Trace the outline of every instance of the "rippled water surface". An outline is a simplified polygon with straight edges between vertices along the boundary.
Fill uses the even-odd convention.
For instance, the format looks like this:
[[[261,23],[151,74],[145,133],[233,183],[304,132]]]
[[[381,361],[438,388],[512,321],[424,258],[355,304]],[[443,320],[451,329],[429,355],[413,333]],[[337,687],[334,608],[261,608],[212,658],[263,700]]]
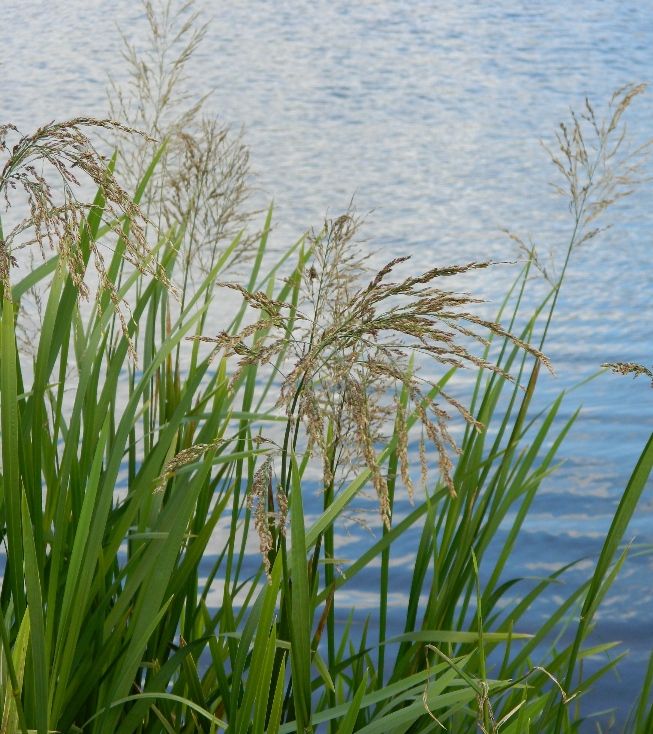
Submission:
[[[212,20],[204,46],[192,66],[191,82],[199,95],[216,88],[208,106],[236,125],[245,124],[262,207],[274,196],[277,224],[273,244],[280,249],[329,212],[340,213],[355,192],[359,211],[373,210],[366,227],[380,262],[402,254],[413,254],[412,269],[477,259],[512,260],[517,256],[499,227],[506,227],[544,246],[567,241],[571,221],[563,203],[546,185],[556,174],[538,140],[551,141],[556,124],[588,96],[599,110],[624,83],[652,80],[653,5],[645,2],[461,2],[314,0],[207,3]],[[546,481],[526,525],[513,571],[518,575],[542,576],[570,560],[597,551],[637,457],[653,427],[653,393],[644,382],[604,375],[566,397],[559,425],[582,403],[584,408],[561,452],[567,463]],[[138,4],[124,0],[6,0],[2,1],[0,92],[2,119],[27,131],[48,120],[106,113],[106,72],[124,80],[117,23],[137,43],[146,26]],[[542,379],[541,405],[596,371],[601,362],[621,360],[651,364],[653,330],[650,305],[653,281],[651,183],[614,209],[605,222],[615,226],[589,243],[574,259],[546,350],[554,363],[558,379]],[[596,706],[627,708],[640,681],[653,638],[651,560],[645,555],[631,559],[600,615],[601,639],[622,639],[632,655],[621,667],[621,681],[606,678],[594,696]],[[470,276],[462,286],[498,302],[516,271],[504,264],[481,276]],[[636,144],[652,135],[653,96],[649,94],[632,107],[628,126]],[[653,542],[653,494],[648,490],[629,533],[638,543]],[[400,621],[404,600],[401,571],[412,564],[411,547],[397,549],[395,612]],[[372,597],[362,585],[351,598],[362,610]],[[546,617],[553,605],[545,601],[533,610],[532,624]],[[342,547],[354,557],[357,545],[343,535]]]

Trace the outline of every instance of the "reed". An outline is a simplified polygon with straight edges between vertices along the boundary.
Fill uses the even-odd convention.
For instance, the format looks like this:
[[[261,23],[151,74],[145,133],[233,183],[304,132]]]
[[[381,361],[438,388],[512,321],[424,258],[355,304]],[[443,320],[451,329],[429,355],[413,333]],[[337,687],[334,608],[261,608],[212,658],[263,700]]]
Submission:
[[[217,238],[199,279],[183,249],[193,215],[181,209],[178,221],[152,216],[162,197],[144,198],[167,149],[158,146],[130,198],[90,139],[99,128],[137,134],[120,123],[85,119],[47,126],[28,137],[2,127],[0,191],[10,204],[22,192],[26,215],[6,236],[1,235],[0,407],[2,450],[0,529],[7,553],[0,600],[0,719],[6,732],[253,732],[427,732],[444,727],[455,732],[573,732],[581,724],[574,702],[623,657],[613,657],[586,680],[578,674],[581,662],[616,646],[588,644],[594,615],[627,556],[620,543],[652,467],[653,439],[649,442],[626,488],[595,569],[534,634],[520,632],[520,623],[535,601],[566,573],[563,568],[511,600],[519,581],[506,580],[515,543],[541,482],[556,468],[556,455],[574,420],[556,422],[564,395],[535,415],[531,406],[541,367],[551,368],[542,350],[572,252],[596,232],[589,226],[637,181],[639,153],[627,151],[622,116],[642,87],[629,87],[617,93],[604,123],[587,104],[586,122],[599,142],[593,151],[576,116],[559,138],[573,226],[562,269],[541,305],[523,317],[528,275],[543,261],[532,248],[495,322],[477,316],[473,297],[446,289],[444,278],[492,265],[486,262],[439,268],[391,282],[398,258],[371,274],[357,240],[361,224],[353,209],[303,237],[275,261],[266,251],[273,207],[260,231],[246,281],[220,280],[244,241],[240,232],[224,247]],[[403,629],[388,628],[392,553],[413,531],[418,539]],[[343,590],[355,588],[380,558],[377,618],[356,635],[351,619],[338,635]],[[381,528],[367,551],[342,569],[336,555],[334,526],[345,517]],[[38,285],[47,285],[43,320],[31,353],[19,350],[20,302]],[[464,368],[477,373],[469,407],[448,393],[447,384]],[[21,247],[38,246],[46,260],[19,281],[14,277]],[[634,719],[638,733],[650,723],[650,672]],[[376,515],[361,516],[359,499],[367,486],[375,490]],[[254,537],[262,555],[256,572],[248,573],[248,545]],[[458,447],[450,429],[451,411],[465,428]],[[98,188],[92,202],[80,195],[83,176]],[[407,514],[396,510],[403,491],[413,503]],[[510,529],[498,554],[494,552],[500,525]],[[215,582],[223,589],[219,606],[208,603]],[[210,554],[214,566],[203,580],[199,563]],[[224,320],[225,293],[234,305],[233,318]],[[561,629],[574,633],[569,644],[561,642]]]

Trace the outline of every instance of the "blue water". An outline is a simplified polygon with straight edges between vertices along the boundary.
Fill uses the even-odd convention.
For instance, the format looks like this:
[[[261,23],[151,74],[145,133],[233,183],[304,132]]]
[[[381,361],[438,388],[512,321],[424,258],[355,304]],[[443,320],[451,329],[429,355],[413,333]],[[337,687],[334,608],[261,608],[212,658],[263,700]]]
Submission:
[[[579,110],[587,94],[599,111],[620,85],[653,79],[653,4],[618,0],[573,3],[373,0],[254,1],[206,3],[211,22],[205,43],[189,71],[198,95],[216,87],[207,107],[235,125],[245,124],[258,186],[255,203],[265,206],[274,197],[277,223],[271,245],[282,248],[329,212],[342,212],[355,191],[359,212],[372,211],[365,229],[380,262],[402,254],[413,254],[412,269],[477,259],[515,260],[516,254],[499,226],[532,238],[543,248],[564,246],[571,229],[566,205],[546,186],[556,173],[538,139],[551,143],[557,122],[568,119],[570,105]],[[541,575],[570,560],[596,551],[638,456],[653,427],[653,393],[645,381],[604,375],[566,398],[559,424],[582,403],[584,408],[561,452],[567,463],[543,485],[513,567],[516,574]],[[0,94],[2,118],[26,131],[47,120],[106,113],[106,71],[119,81],[125,78],[116,23],[136,42],[143,36],[145,20],[138,4],[125,0],[3,0],[0,33]],[[558,378],[543,378],[538,399],[542,405],[610,361],[653,362],[650,298],[653,277],[651,183],[610,211],[604,223],[615,225],[576,253],[546,348]],[[603,639],[621,639],[632,654],[619,668],[621,681],[609,677],[598,686],[589,708],[619,706],[621,720],[638,686],[653,639],[651,558],[645,555],[630,560],[600,614],[599,633]],[[460,286],[498,302],[515,273],[515,266],[504,265],[461,282]],[[629,131],[637,145],[652,135],[653,95],[649,93],[629,110]],[[648,488],[628,535],[640,543],[653,542],[653,494]],[[396,614],[401,617],[402,572],[412,563],[410,547],[398,549]],[[552,604],[545,601],[533,614],[546,616]],[[362,585],[356,603],[365,610],[365,589]],[[348,553],[355,555],[356,545],[343,536]]]

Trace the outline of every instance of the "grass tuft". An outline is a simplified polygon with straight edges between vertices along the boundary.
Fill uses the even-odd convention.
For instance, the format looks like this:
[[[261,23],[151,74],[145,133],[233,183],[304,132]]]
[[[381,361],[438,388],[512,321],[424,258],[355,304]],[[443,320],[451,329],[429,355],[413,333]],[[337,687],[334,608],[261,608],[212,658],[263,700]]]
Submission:
[[[590,642],[596,612],[627,557],[622,538],[653,467],[652,438],[626,487],[593,574],[566,594],[540,628],[525,633],[526,614],[575,563],[535,582],[510,578],[512,552],[540,485],[557,466],[557,453],[575,419],[557,420],[564,395],[539,414],[531,406],[542,366],[553,370],[542,350],[572,252],[596,234],[595,221],[638,182],[643,150],[629,151],[622,117],[644,87],[630,85],[616,94],[602,123],[591,106],[560,128],[554,162],[562,177],[572,225],[561,271],[545,265],[533,246],[495,321],[479,317],[475,297],[446,288],[444,279],[493,266],[488,261],[441,267],[404,278],[395,275],[405,257],[371,273],[359,236],[363,221],[352,208],[304,236],[276,261],[266,249],[273,207],[255,239],[229,230],[240,218],[241,194],[221,202],[232,218],[221,225],[201,219],[212,201],[204,175],[225,153],[220,143],[207,152],[217,128],[195,127],[198,138],[185,139],[184,125],[195,120],[196,107],[166,130],[149,124],[147,137],[122,123],[84,118],[46,126],[26,137],[9,125],[0,128],[1,194],[25,216],[0,241],[0,425],[1,429],[0,536],[7,553],[0,597],[0,717],[3,731],[208,734],[221,729],[238,734],[430,732],[442,727],[455,732],[574,732],[582,722],[576,703],[622,656],[605,657],[615,644]],[[146,3],[159,61],[171,37],[185,43],[153,105],[161,112],[203,33],[195,15],[172,37],[181,16]],[[136,137],[132,197],[90,139],[103,130]],[[398,546],[415,548],[401,628],[391,629],[389,614]],[[357,560],[338,558],[335,526],[348,520],[379,530]],[[42,319],[31,353],[19,349],[24,302],[37,287],[43,295]],[[344,592],[377,582],[378,612],[364,620],[347,603]],[[524,296],[532,267],[548,277],[551,289],[533,313],[524,314]],[[644,733],[651,721],[649,669],[630,729]],[[47,260],[16,283],[13,273],[21,251],[34,245]],[[448,386],[462,369],[477,378],[468,403]],[[185,141],[187,154],[205,161],[182,177],[176,144]],[[583,679],[582,660],[604,656],[599,671]],[[616,372],[652,375],[648,369],[620,362]],[[250,269],[242,283],[233,277],[234,258]],[[238,188],[242,169],[228,163],[226,176]],[[82,179],[97,189],[91,202],[80,195]],[[151,90],[144,71],[136,90],[143,100]],[[377,510],[364,514],[367,487]],[[452,420],[458,420],[462,439],[454,442]],[[153,132],[168,141],[151,150]],[[599,143],[585,144],[587,128]]]

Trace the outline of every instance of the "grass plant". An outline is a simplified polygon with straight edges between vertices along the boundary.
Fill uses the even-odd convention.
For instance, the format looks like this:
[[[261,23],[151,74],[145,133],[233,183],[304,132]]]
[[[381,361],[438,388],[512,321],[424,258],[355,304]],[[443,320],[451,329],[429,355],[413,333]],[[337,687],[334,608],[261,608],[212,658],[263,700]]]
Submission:
[[[490,262],[440,268],[389,283],[397,258],[364,282],[366,263],[354,245],[360,223],[352,210],[302,239],[272,263],[265,249],[273,215],[270,207],[245,283],[219,281],[244,240],[241,232],[224,248],[215,247],[199,281],[191,278],[192,258],[179,256],[193,216],[179,208],[179,221],[152,217],[159,198],[151,197],[145,215],[140,206],[167,149],[157,148],[130,198],[114,178],[114,161],[99,156],[86,132],[93,126],[135,133],[111,121],[73,120],[23,136],[9,126],[1,128],[0,149],[5,155],[0,192],[12,204],[15,189],[26,196],[28,215],[1,239],[0,404],[2,451],[0,526],[7,559],[0,594],[0,716],[2,732],[184,733],[226,730],[231,734],[426,732],[574,732],[582,724],[573,703],[622,658],[611,658],[588,679],[578,675],[581,662],[615,647],[588,643],[594,615],[625,559],[622,538],[653,465],[653,439],[648,443],[626,489],[592,575],[570,593],[535,634],[519,632],[525,613],[567,570],[555,572],[510,601],[521,580],[509,578],[511,553],[539,486],[556,467],[557,453],[574,420],[556,421],[564,395],[539,414],[531,406],[542,366],[551,367],[542,351],[572,251],[595,235],[594,221],[638,180],[638,152],[627,151],[622,116],[641,86],[618,92],[604,123],[587,104],[586,116],[561,129],[559,167],[567,183],[573,228],[561,273],[553,276],[533,248],[494,322],[474,314],[475,299],[440,287],[443,278],[490,266]],[[339,573],[334,527],[346,514],[362,521],[355,508],[366,485],[374,489],[381,532],[362,555]],[[354,587],[380,558],[377,624],[336,630],[342,590]],[[403,629],[390,629],[388,618],[392,551],[412,531],[418,539]],[[21,299],[37,284],[47,284],[47,297],[33,357],[17,349]],[[539,264],[552,288],[532,314],[523,315],[528,276]],[[469,408],[449,394],[447,386],[463,368],[477,373]],[[48,258],[22,279],[13,278],[21,248],[36,245]],[[653,717],[648,706],[649,672],[632,730],[643,733]],[[254,574],[247,571],[247,544],[255,536],[262,558]],[[77,198],[81,175],[98,187],[93,202]],[[466,426],[458,448],[451,434],[448,409]],[[236,305],[230,322],[220,320],[225,291]],[[211,543],[214,566],[204,579],[199,570]],[[406,515],[395,510],[404,489],[413,503]],[[223,590],[220,604],[208,603],[216,579]],[[507,539],[493,557],[499,528],[508,525]],[[595,134],[595,149],[585,143],[583,123]],[[436,379],[422,378],[425,363],[440,371]],[[414,489],[416,467],[423,477],[421,492]]]

